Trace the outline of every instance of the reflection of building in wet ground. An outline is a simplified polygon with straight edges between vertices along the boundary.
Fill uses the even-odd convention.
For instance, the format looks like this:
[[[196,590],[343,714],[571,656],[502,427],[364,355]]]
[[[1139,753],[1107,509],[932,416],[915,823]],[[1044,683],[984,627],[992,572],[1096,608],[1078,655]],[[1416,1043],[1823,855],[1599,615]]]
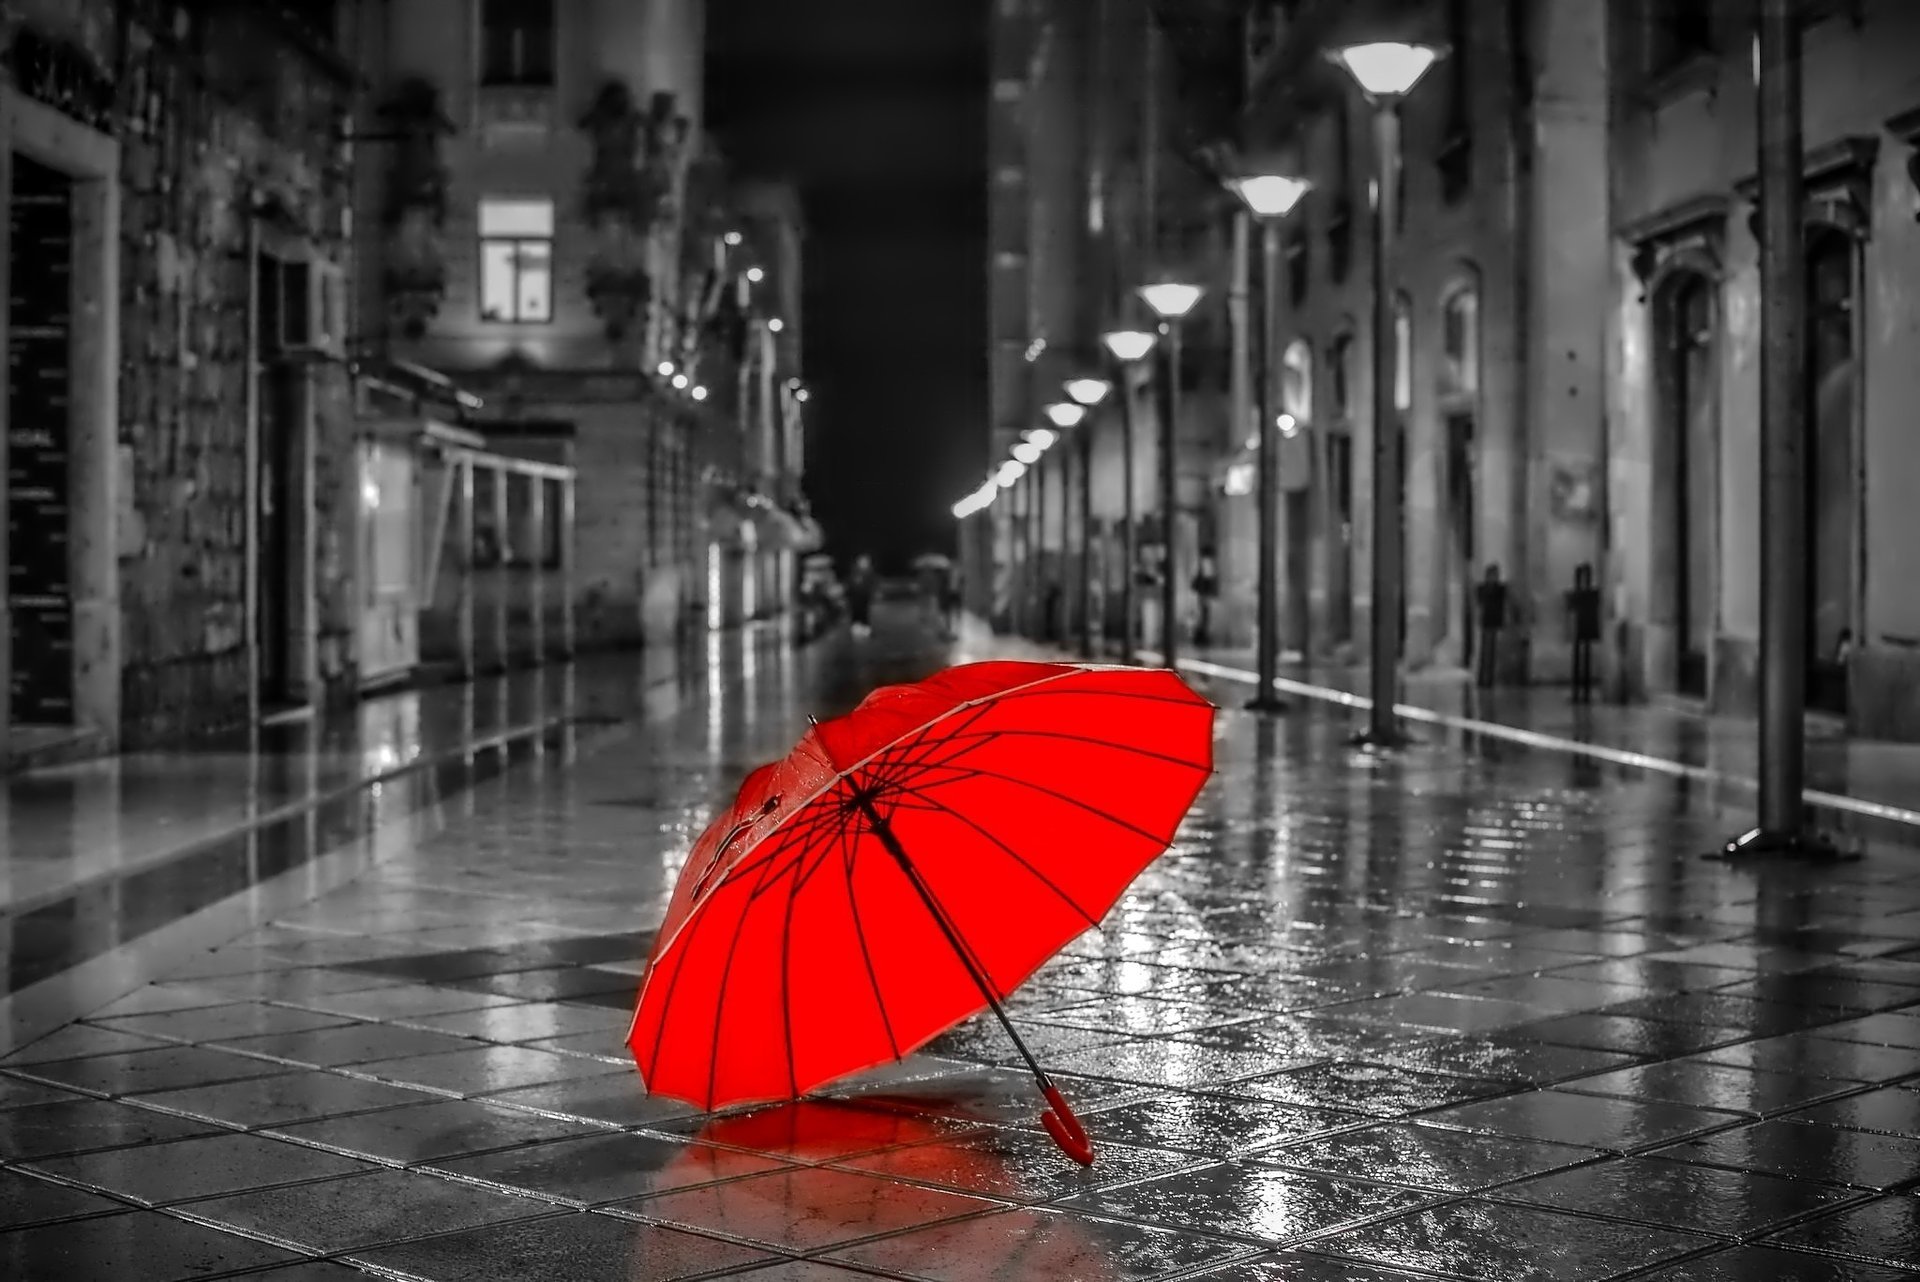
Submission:
[[[1911,1268],[1920,1157],[1920,889],[1907,838],[1876,838],[1852,865],[1742,869],[1698,859],[1731,821],[1678,778],[1485,736],[1430,739],[1390,759],[1349,751],[1345,712],[1311,700],[1282,722],[1224,713],[1218,774],[1170,854],[1147,870],[1101,931],[1085,935],[1016,994],[1011,1007],[1093,1133],[1099,1160],[1083,1173],[1053,1152],[1012,1047],[984,1020],[956,1029],[913,1057],[802,1106],[707,1118],[643,1094],[622,1044],[638,968],[686,844],[752,764],[783,752],[807,721],[939,660],[884,609],[871,644],[757,648],[750,697],[739,651],[642,735],[546,752],[376,830],[351,883],[315,877],[319,898],[259,892],[264,918],[227,917],[234,942],[174,954],[163,976],[0,1060],[1,1177],[13,1215],[0,1247],[22,1276],[110,1273],[136,1250],[144,1267],[252,1268],[321,1253],[412,1278],[470,1277],[510,1259],[531,1276],[792,1276],[799,1253],[888,1277],[1171,1277],[1419,1276],[1894,1277]],[[421,704],[423,736],[466,715]],[[592,697],[612,700],[633,673],[607,670]],[[974,631],[953,654],[983,653]]]

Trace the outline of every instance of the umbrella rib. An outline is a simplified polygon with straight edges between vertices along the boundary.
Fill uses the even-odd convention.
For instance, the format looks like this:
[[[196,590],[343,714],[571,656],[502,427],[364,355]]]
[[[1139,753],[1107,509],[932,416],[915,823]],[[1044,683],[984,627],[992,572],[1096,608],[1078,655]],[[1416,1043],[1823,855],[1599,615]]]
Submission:
[[[847,890],[848,902],[863,963],[868,976],[875,1007],[895,1060],[901,1059],[900,1047],[878,982],[877,973],[868,943],[856,888],[853,879],[853,867],[856,860],[857,846],[846,840],[844,830],[838,839],[845,850],[841,860]],[[845,830],[850,831],[852,827],[850,815]]]
[[[1098,930],[1101,922],[1061,887],[1022,856],[1003,840],[970,817],[934,797],[918,794],[920,800],[973,829],[1056,895],[1093,928]]]
[[[1007,701],[1018,698],[1057,697],[1074,697],[1094,699],[1128,699],[1198,708],[1212,706],[1196,697],[1182,697],[1139,691],[1060,689],[1047,688],[1050,683],[1043,682],[1015,689],[989,698],[999,701]]]
[[[953,771],[958,777],[921,782],[915,789],[923,795],[931,788],[948,786],[975,778],[986,778],[1022,787],[1060,801],[1100,818],[1143,838],[1166,846],[1171,844],[1172,838],[1159,836],[1128,821],[1079,799],[1024,778],[978,767],[931,767]]]
[[[1083,744],[1110,749],[1167,764],[1211,773],[1212,766],[1145,748],[1088,735],[1079,735],[1066,732],[1014,727],[969,732],[947,737],[948,741],[961,741],[969,743],[965,751],[936,764],[947,764],[960,758],[986,743],[1002,737],[1038,738]]]
[[[736,923],[721,972],[718,992],[715,1004],[715,1014],[708,1065],[708,1082],[704,1104],[711,1109],[716,1087],[719,1050],[726,1009],[725,995],[753,901],[778,873],[770,870],[762,872],[760,885],[749,889],[749,906],[743,909]]]

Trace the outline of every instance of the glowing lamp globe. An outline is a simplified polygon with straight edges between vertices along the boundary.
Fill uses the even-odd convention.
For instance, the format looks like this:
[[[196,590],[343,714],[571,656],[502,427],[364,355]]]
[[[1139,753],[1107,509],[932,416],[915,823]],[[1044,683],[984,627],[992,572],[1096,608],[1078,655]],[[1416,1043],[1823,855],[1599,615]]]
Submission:
[[[1002,488],[1009,488],[1025,475],[1026,465],[1016,460],[1009,460],[1001,465],[996,475],[996,483]]]
[[[1090,407],[1100,404],[1111,391],[1112,385],[1107,379],[1087,377],[1070,380],[1063,387],[1073,401],[1081,405]]]
[[[1157,284],[1140,287],[1137,292],[1141,299],[1163,320],[1176,320],[1185,316],[1195,307],[1204,293],[1200,287],[1191,284],[1175,282],[1164,282]]]
[[[1056,427],[1063,429],[1072,428],[1083,420],[1087,412],[1084,405],[1067,402],[1059,402],[1046,405],[1046,412],[1049,419]]]
[[[1144,358],[1153,349],[1158,337],[1149,331],[1131,330],[1116,330],[1103,334],[1102,341],[1114,358],[1124,363],[1132,363]]]
[[[1291,212],[1313,186],[1308,180],[1275,174],[1258,174],[1230,179],[1227,184],[1255,217],[1263,219],[1281,218]]]
[[[1044,428],[1036,428],[1025,433],[1025,439],[1043,451],[1055,444],[1058,438],[1057,433],[1050,429]]]
[[[1439,58],[1441,51],[1434,46],[1395,42],[1376,42],[1349,46],[1332,52],[1330,57],[1345,68],[1365,93],[1376,98],[1398,98],[1408,93]]]
[[[1014,459],[1020,463],[1029,466],[1037,462],[1042,455],[1043,451],[1041,447],[1030,441],[1022,441],[1014,446],[1011,452]]]

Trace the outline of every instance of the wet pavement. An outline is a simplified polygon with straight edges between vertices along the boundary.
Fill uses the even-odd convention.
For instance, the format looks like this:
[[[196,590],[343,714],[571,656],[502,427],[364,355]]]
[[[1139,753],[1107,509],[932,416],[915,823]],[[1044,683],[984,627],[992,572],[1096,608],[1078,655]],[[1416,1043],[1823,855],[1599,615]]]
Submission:
[[[1350,710],[1314,699],[1267,723],[1231,710],[1221,717],[1218,772],[1170,853],[1144,874],[1099,931],[1082,937],[1013,998],[1011,1012],[1088,1125],[1100,1157],[1084,1172],[1054,1151],[1012,1045],[985,1019],[963,1025],[910,1059],[791,1106],[709,1117],[642,1094],[622,1043],[639,971],[685,848],[745,771],[877,683],[1013,647],[974,636],[948,654],[885,617],[871,642],[745,650],[682,707],[596,749],[538,755],[402,817],[358,874],[0,1060],[0,1276],[25,1277],[505,1278],[806,1280],[1205,1279],[1876,1279],[1920,1276],[1920,838],[1876,830],[1851,864],[1741,868],[1698,858],[1744,818],[1696,778],[1483,737],[1430,739],[1387,758],[1349,748]]]

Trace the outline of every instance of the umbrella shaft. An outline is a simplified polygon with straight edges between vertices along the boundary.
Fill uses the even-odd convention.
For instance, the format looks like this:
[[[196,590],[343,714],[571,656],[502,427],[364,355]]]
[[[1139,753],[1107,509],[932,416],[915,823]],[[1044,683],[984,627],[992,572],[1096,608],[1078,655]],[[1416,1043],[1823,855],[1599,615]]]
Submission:
[[[1050,1087],[1051,1083],[1012,1024],[989,980],[928,888],[889,825],[868,797],[856,793],[856,801],[871,824],[876,837],[899,866],[923,902],[1031,1071],[1043,1090]]]

